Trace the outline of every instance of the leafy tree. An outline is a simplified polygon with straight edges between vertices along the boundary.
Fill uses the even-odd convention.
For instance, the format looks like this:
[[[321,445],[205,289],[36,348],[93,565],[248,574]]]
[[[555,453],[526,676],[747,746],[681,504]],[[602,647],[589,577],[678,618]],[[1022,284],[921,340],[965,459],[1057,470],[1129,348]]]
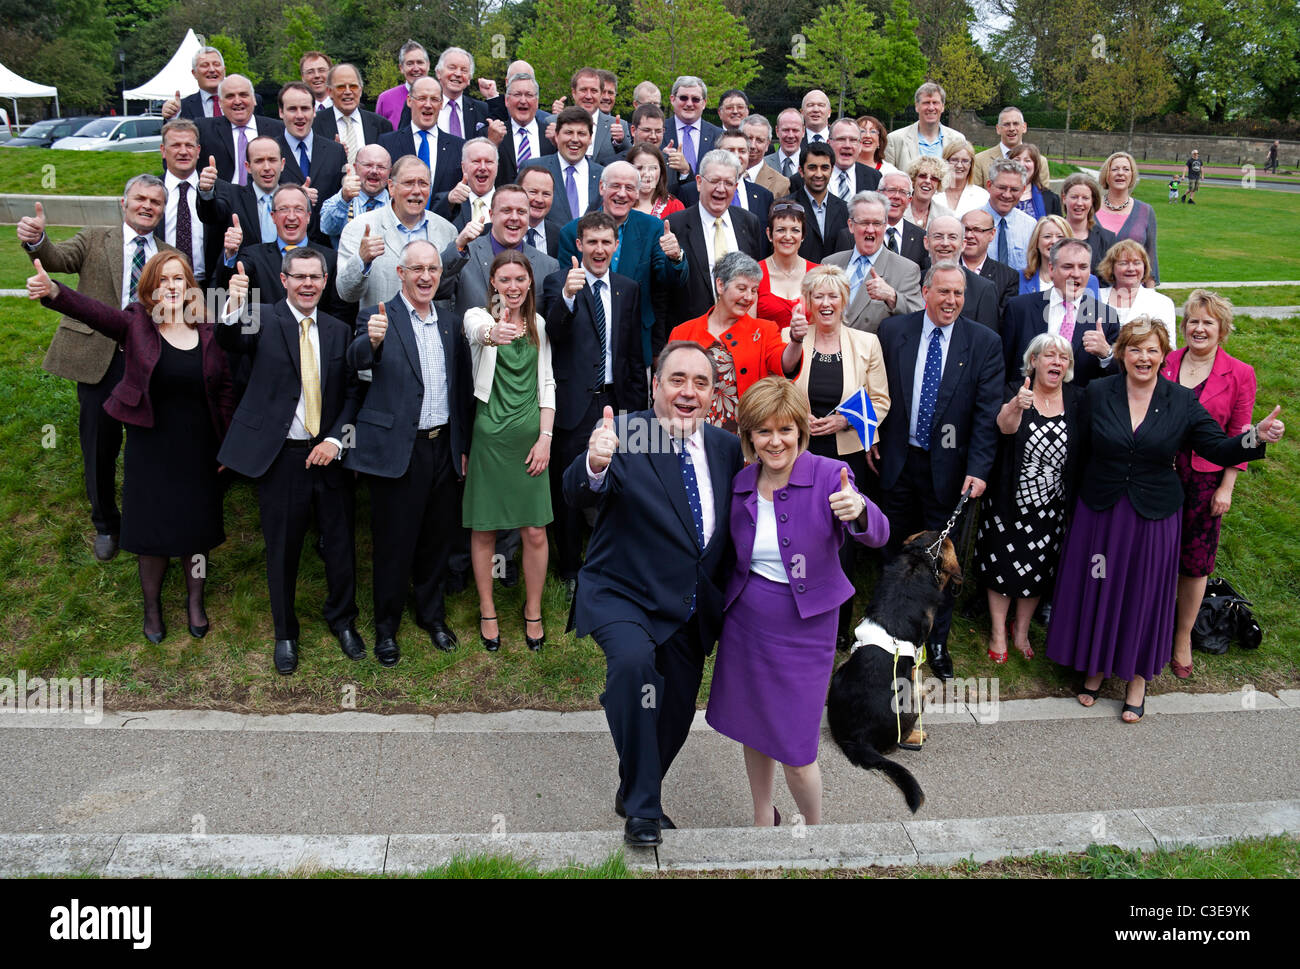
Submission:
[[[549,107],[549,99],[568,93],[573,72],[584,65],[617,71],[621,60],[614,28],[614,11],[609,5],[596,0],[537,0],[533,19],[520,37],[516,52],[518,58],[528,61],[534,67],[545,105]],[[630,99],[629,85],[620,84],[620,94]]]
[[[985,105],[995,93],[995,82],[983,67],[976,47],[963,27],[949,36],[940,46],[937,59],[932,62],[930,77],[944,88],[946,95],[946,106],[951,118],[963,111]]]
[[[757,74],[756,53],[745,24],[727,10],[722,0],[633,0],[632,9],[633,30],[624,43],[628,75],[639,80],[651,80],[666,96],[676,76],[691,75],[701,77],[711,89],[744,88]]]
[[[282,46],[274,78],[279,84],[301,80],[300,59],[305,52],[320,49],[319,36],[324,25],[322,19],[313,7],[303,4],[283,8],[283,23],[281,28]]]
[[[880,30],[878,54],[879,69],[876,73],[879,92],[876,98],[876,105],[891,117],[891,126],[895,115],[913,103],[916,89],[923,82],[927,65],[920,49],[916,31],[919,21],[912,16],[908,0],[893,0],[890,12]]]
[[[1163,109],[1174,92],[1175,86],[1170,78],[1169,61],[1158,42],[1154,13],[1140,0],[1122,13],[1117,25],[1121,30],[1114,43],[1108,45],[1106,62],[1091,71],[1085,86],[1083,110],[1100,123],[1111,125],[1125,124],[1128,132],[1127,149],[1131,151],[1136,118],[1152,116]]]
[[[227,75],[239,74],[248,78],[251,84],[256,85],[262,80],[261,75],[252,68],[247,48],[242,40],[223,34],[214,34],[206,38],[206,44],[215,48],[221,52],[225,65]],[[296,79],[301,75],[295,75]]]
[[[799,94],[789,88],[786,76],[789,69],[789,57],[799,45],[807,42],[804,26],[814,20],[821,6],[820,0],[729,0],[728,8],[743,19],[754,43],[760,50],[756,57],[759,74],[744,88],[752,100],[784,105],[797,101]]]
[[[1296,15],[1293,0],[1264,0],[1263,15],[1264,52],[1262,67],[1258,76],[1262,94],[1260,108],[1267,116],[1284,121],[1294,115],[1300,103],[1300,19]]]
[[[874,101],[882,90],[875,77],[880,64],[879,52],[882,40],[872,31],[876,18],[860,0],[838,0],[833,4],[824,6],[814,21],[804,28],[805,44],[796,46],[789,56],[790,66],[785,79],[792,89],[825,88],[837,107],[837,117],[856,113]]]
[[[916,30],[922,55],[933,65],[939,60],[941,47],[956,33],[965,32],[975,16],[969,0],[911,0],[913,11],[920,21]],[[946,91],[949,84],[942,82]]]
[[[1047,18],[1036,54],[1039,60],[1038,72],[1042,89],[1057,109],[1064,109],[1066,115],[1062,157],[1063,162],[1068,156],[1069,133],[1092,71],[1107,70],[1105,19],[1095,0],[1073,0],[1067,4],[1054,4],[1044,13]]]

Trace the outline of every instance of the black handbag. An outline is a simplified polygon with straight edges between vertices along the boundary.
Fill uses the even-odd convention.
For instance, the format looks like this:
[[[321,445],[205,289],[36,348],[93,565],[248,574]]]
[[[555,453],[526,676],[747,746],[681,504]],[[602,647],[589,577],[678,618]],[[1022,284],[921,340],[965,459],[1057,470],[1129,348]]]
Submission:
[[[1206,591],[1191,632],[1192,648],[1216,655],[1225,654],[1234,640],[1244,649],[1257,649],[1262,641],[1262,629],[1254,619],[1250,602],[1243,597],[1224,579],[1212,576],[1207,583]]]

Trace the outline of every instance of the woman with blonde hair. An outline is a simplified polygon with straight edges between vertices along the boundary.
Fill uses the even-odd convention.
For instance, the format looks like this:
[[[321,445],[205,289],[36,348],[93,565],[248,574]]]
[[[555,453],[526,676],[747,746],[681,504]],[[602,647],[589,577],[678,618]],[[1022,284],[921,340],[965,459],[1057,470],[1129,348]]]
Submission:
[[[952,139],[945,144],[942,156],[949,169],[943,192],[942,200],[959,220],[968,211],[983,207],[989,200],[989,194],[984,187],[970,182],[976,151],[966,139]]]
[[[1040,219],[1032,232],[1027,252],[1026,268],[1020,275],[1020,294],[1041,292],[1053,288],[1050,251],[1060,241],[1071,238],[1070,226],[1060,215],[1049,215]],[[1097,277],[1090,274],[1086,287],[1088,291],[1094,298],[1098,297],[1099,285]]]
[[[913,189],[910,203],[904,210],[903,217],[924,230],[932,217],[953,214],[940,198],[940,190],[949,167],[942,159],[930,156],[919,156],[907,167],[907,174],[912,181]]]
[[[1159,284],[1159,273],[1157,249],[1157,230],[1155,212],[1151,205],[1131,197],[1139,177],[1136,161],[1128,152],[1115,152],[1101,166],[1098,182],[1103,193],[1101,209],[1096,213],[1096,218],[1103,228],[1112,233],[1116,240],[1132,239],[1142,245],[1149,257],[1151,269],[1150,281],[1144,285],[1153,286]]]

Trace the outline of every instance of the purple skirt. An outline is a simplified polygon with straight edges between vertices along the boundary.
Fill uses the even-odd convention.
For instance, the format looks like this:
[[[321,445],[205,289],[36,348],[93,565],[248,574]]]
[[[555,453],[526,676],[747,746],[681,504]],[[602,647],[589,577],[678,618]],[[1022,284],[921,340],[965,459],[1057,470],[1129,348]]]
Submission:
[[[1151,681],[1168,664],[1172,653],[1180,537],[1180,516],[1175,514],[1154,522],[1139,515],[1125,496],[1109,509],[1097,513],[1080,500],[1065,539],[1047,636],[1047,655],[1051,660],[1084,673],[1131,680],[1135,675]]]
[[[817,759],[821,720],[834,663],[838,608],[805,620],[800,617],[790,587],[751,573],[742,593],[725,614],[719,639],[706,720],[715,730],[788,766],[804,766]]]

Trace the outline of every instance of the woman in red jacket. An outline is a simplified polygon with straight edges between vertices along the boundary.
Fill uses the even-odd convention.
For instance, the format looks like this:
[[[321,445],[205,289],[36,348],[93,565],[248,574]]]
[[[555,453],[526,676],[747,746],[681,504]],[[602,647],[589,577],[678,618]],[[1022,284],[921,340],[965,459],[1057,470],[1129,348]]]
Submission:
[[[199,639],[209,630],[204,604],[204,588],[209,550],[225,541],[216,453],[234,411],[230,375],[225,354],[215,342],[212,324],[205,319],[203,297],[187,262],[173,253],[158,253],[144,265],[137,284],[138,300],[120,311],[51,281],[38,260],[27,284],[28,296],[119,341],[125,354],[125,374],[103,407],[126,426],[121,549],[136,554],[144,605],[144,633],[149,642],[160,643],[166,632],[161,603],[161,586],[170,558],[180,557],[186,580],[189,631]]]
[[[763,272],[757,261],[743,252],[731,252],[720,258],[714,268],[716,300],[714,307],[704,316],[683,322],[672,330],[668,340],[691,340],[703,346],[713,359],[717,376],[708,423],[736,433],[739,400],[750,386],[762,378],[774,375],[794,378],[800,371],[802,359],[802,342],[808,326],[806,317],[791,321],[789,344],[783,342],[775,323],[748,315],[757,302]]]
[[[1198,289],[1191,293],[1183,309],[1184,346],[1172,352],[1165,361],[1162,376],[1193,391],[1204,408],[1228,434],[1237,434],[1250,423],[1256,396],[1256,376],[1252,367],[1230,356],[1223,346],[1232,327],[1232,304],[1214,292]],[[1225,467],[1211,462],[1189,448],[1177,454],[1176,468],[1186,496],[1183,508],[1174,643],[1171,667],[1177,678],[1189,678],[1192,672],[1191,630],[1203,598],[1208,577],[1214,570],[1222,516],[1230,509],[1236,477],[1246,464]]]

